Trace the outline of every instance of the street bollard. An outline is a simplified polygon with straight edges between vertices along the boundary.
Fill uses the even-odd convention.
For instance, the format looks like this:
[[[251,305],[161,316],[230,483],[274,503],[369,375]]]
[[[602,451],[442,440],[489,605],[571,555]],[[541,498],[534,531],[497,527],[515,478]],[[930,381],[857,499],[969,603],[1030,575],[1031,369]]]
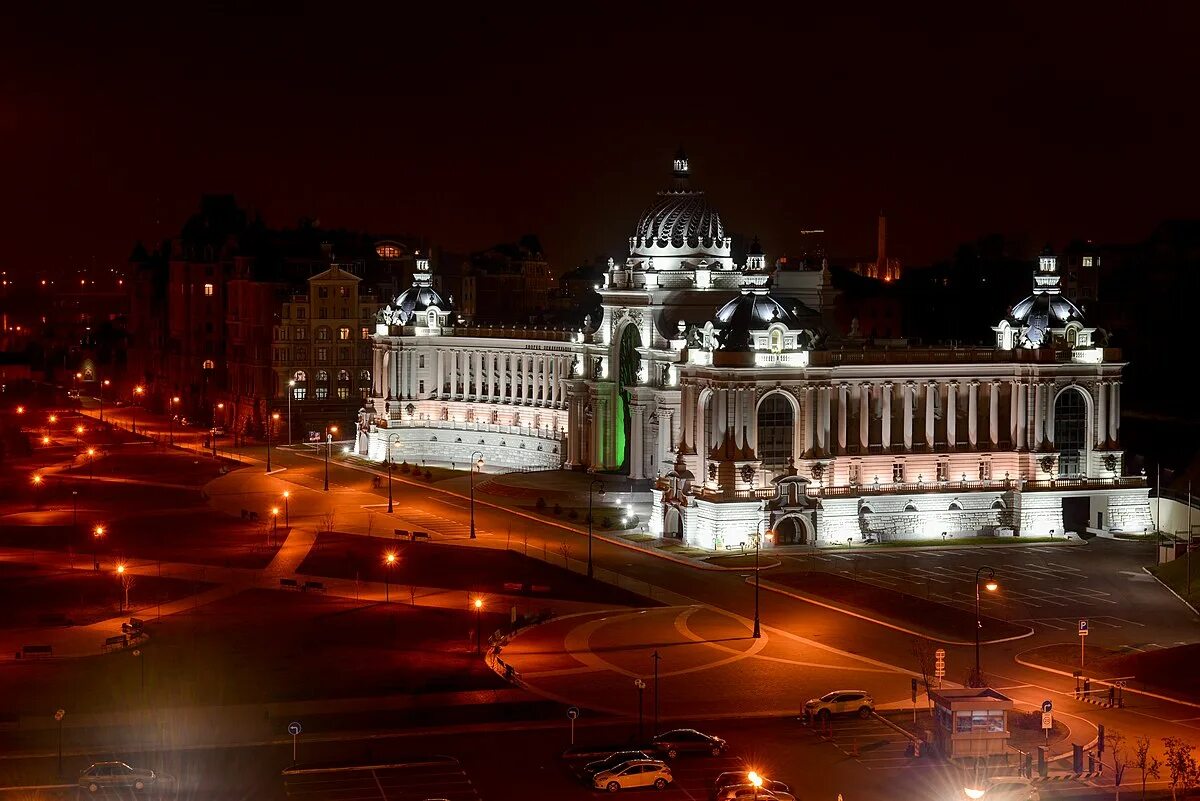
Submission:
[[[1087,756],[1088,758],[1088,772],[1091,773],[1095,772],[1096,766],[1095,756],[1093,752],[1089,752]]]
[[[1023,771],[1022,775],[1027,778],[1032,778],[1032,753],[1025,753],[1023,761]]]
[[[1073,759],[1072,763],[1073,769],[1073,773],[1080,774],[1083,772],[1083,749],[1081,745],[1075,744],[1072,745],[1073,753]]]
[[[1047,746],[1043,745],[1038,745],[1038,775],[1044,779],[1048,776],[1047,753]]]

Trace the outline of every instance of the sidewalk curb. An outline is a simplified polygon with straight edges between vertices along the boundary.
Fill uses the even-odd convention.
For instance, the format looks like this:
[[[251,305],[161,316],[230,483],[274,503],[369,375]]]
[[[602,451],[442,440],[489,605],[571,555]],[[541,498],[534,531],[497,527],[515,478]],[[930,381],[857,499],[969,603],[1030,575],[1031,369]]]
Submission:
[[[932,637],[927,633],[915,631],[902,626],[873,618],[858,612],[839,607],[798,592],[790,588],[785,588],[768,580],[764,582],[760,580],[761,588],[853,617],[909,635],[938,641],[948,645],[963,646],[974,645],[974,641],[943,640],[938,637]],[[1027,633],[1010,637],[981,641],[981,644],[996,644],[1014,641],[1033,636],[1034,632],[1031,627]]]
[[[1127,686],[1121,689],[1126,693],[1131,693],[1158,700],[1198,709],[1200,709],[1200,703],[1189,701],[1152,692],[1133,688]],[[1015,662],[1025,667],[1073,679],[1074,675],[1065,671],[1045,666],[1022,658],[1022,654],[1016,654],[1013,658]],[[1108,680],[1088,677],[1090,681],[1107,686],[1112,686]]]
[[[1186,606],[1194,614],[1200,617],[1200,614],[1194,606],[1162,581],[1143,565],[1142,570]]]

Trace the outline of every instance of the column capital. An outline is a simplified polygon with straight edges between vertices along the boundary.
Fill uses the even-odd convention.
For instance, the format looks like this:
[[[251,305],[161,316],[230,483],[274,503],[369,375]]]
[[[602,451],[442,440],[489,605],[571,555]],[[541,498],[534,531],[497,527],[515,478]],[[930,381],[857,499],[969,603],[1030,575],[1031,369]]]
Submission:
[[[981,382],[977,379],[973,379],[969,382],[969,386],[973,388],[977,388],[979,387]]]
[[[957,389],[960,383],[956,380],[951,380],[946,382],[949,387],[953,389]]]
[[[889,381],[884,381],[882,384],[883,387],[890,390],[894,386],[893,382]]]
[[[860,387],[865,388],[870,388],[874,384],[870,381],[865,380],[860,383]]]

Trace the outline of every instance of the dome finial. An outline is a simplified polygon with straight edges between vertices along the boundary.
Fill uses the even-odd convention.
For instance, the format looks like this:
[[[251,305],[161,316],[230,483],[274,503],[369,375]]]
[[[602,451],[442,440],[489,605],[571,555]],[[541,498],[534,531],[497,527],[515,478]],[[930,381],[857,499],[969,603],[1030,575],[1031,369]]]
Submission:
[[[673,161],[673,175],[675,179],[676,187],[680,189],[686,189],[689,175],[689,161],[681,143]]]

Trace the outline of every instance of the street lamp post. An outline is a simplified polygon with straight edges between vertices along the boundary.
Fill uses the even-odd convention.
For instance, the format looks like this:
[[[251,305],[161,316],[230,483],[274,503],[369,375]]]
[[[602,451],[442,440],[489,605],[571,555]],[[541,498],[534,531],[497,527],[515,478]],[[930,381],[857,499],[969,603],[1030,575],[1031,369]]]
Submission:
[[[483,602],[481,598],[475,598],[473,604],[476,614],[476,653],[481,654],[481,613]]]
[[[94,527],[93,534],[93,563],[95,572],[99,570],[98,551],[99,543],[106,534],[106,530],[104,526],[99,524]]]
[[[278,515],[280,511],[278,507],[271,507],[270,512],[272,519],[272,541],[273,543],[277,541]]]
[[[970,684],[974,687],[982,687],[982,678],[980,658],[980,631],[982,627],[980,608],[980,576],[986,570],[988,574],[988,579],[984,586],[989,592],[995,592],[999,586],[995,579],[995,570],[988,566],[982,566],[977,569],[975,580],[975,605],[976,617],[975,646],[975,665]]]
[[[136,435],[136,411],[138,399],[145,393],[145,388],[139,385],[134,387],[133,392],[134,398],[134,402],[131,406],[131,433]]]
[[[109,379],[99,380],[98,382],[99,422],[103,423],[104,419],[103,414],[103,388],[111,383]]]
[[[35,509],[40,507],[40,501],[41,487],[43,483],[43,477],[39,474],[35,474],[31,480],[34,488],[33,492],[34,496],[34,505]]]
[[[214,459],[217,457],[217,446],[216,442],[217,438],[217,410],[224,410],[224,403],[218,403],[213,407],[212,416],[211,439],[211,445],[212,455]]]
[[[389,435],[386,444],[386,457],[388,476],[388,514],[392,514],[394,509],[393,502],[393,464],[391,454],[394,442],[398,442],[400,436],[399,433],[393,433]]]
[[[658,650],[655,650],[652,655],[654,665],[653,678],[654,685],[653,710],[653,729],[657,733],[659,729],[659,663],[662,658]]]
[[[129,606],[129,589],[132,582],[132,576],[127,573],[126,567],[123,563],[119,563],[116,568],[116,572],[122,585],[124,596],[124,602],[122,607],[122,611],[128,610]]]
[[[753,638],[761,638],[760,603],[760,558],[761,542],[764,536],[770,536],[771,530],[768,528],[763,531],[757,530],[769,522],[769,517],[760,520],[755,532],[755,609],[753,629]]]
[[[292,397],[294,394],[294,388],[296,383],[293,379],[288,382],[288,405],[287,409],[288,419],[288,444],[290,447],[293,443],[292,438]]]
[[[593,559],[593,497],[595,489],[599,486],[599,493],[602,498],[605,494],[603,482],[598,479],[593,479],[589,486],[588,529],[588,548],[587,577],[592,578],[594,574]]]
[[[94,478],[93,462],[95,454],[95,449],[89,447],[86,452],[88,458],[89,470],[89,478],[90,480]]]
[[[284,502],[285,528],[290,529],[290,522],[289,505],[290,491],[286,490],[282,494]]]
[[[338,430],[337,426],[330,426],[326,428],[326,442],[327,446],[325,455],[324,466],[324,491],[328,492],[329,488],[329,463],[332,447],[332,437]]]
[[[266,430],[266,471],[268,474],[272,471],[271,462],[271,434],[275,421],[279,419],[278,413],[271,413],[269,410],[269,401],[268,403],[268,410]]]
[[[169,397],[168,410],[169,434],[169,445],[173,445],[173,431],[174,409],[176,405],[180,403],[180,398],[178,396]]]
[[[644,695],[645,683],[642,679],[638,678],[634,680],[634,685],[637,691],[638,697],[638,740],[641,741],[643,737],[643,713],[644,705],[643,701]]]
[[[385,569],[385,602],[390,602],[390,572],[395,563],[397,558],[395,552],[387,552],[384,559]]]
[[[481,472],[484,461],[482,451],[476,451],[471,454],[470,473],[470,539],[477,539],[475,524],[474,501],[474,491],[475,475],[477,471]],[[478,460],[474,459],[478,454]]]
[[[754,801],[757,801],[758,797],[758,792],[764,782],[762,778],[756,771],[749,771],[748,777],[754,789],[753,792],[753,797]]]

